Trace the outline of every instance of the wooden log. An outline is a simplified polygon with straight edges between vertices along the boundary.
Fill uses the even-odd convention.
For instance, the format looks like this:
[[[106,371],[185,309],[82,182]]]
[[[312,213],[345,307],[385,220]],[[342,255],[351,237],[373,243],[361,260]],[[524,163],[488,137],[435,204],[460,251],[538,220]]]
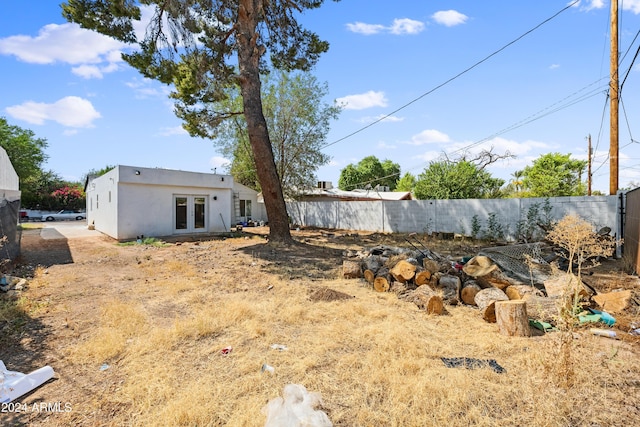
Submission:
[[[361,263],[357,261],[347,260],[343,260],[343,278],[358,278],[362,277]]]
[[[422,285],[409,294],[406,299],[417,305],[421,310],[425,310],[429,314],[434,314],[441,315],[444,311],[444,304],[441,296],[439,295],[427,285]]]
[[[438,281],[437,287],[443,291],[443,300],[448,304],[453,305],[457,305],[460,301],[460,295],[461,281],[459,277],[452,275],[442,275]]]
[[[525,285],[510,285],[504,290],[505,294],[509,297],[510,300],[519,300],[523,299],[525,295],[531,294],[538,295],[540,291],[533,286]]]
[[[501,290],[497,288],[487,288],[481,290],[475,295],[474,300],[476,304],[479,308],[483,319],[490,323],[496,323],[495,310],[495,301],[507,301],[509,300],[506,294]]]
[[[438,272],[440,269],[438,262],[424,257],[423,262],[423,267],[432,274]]]
[[[461,294],[461,299],[464,304],[473,305],[475,306],[476,304],[474,299],[476,294],[482,289],[474,280],[468,280],[463,284],[460,292]]]
[[[529,294],[524,296],[523,300],[526,302],[527,312],[530,318],[546,322],[556,322],[560,316],[561,299],[557,298],[552,298],[533,295],[535,294]]]
[[[509,301],[497,301],[495,304],[495,312],[496,320],[500,333],[504,335],[510,336],[529,337],[531,334],[526,307],[526,302],[522,300],[511,300]]]
[[[384,263],[385,262],[380,256],[374,255],[370,255],[372,256],[367,256],[363,261],[363,269],[372,271],[375,274],[381,267]]]
[[[415,276],[416,266],[405,260],[399,260],[393,267],[390,272],[394,279],[403,283],[405,283],[412,279]]]
[[[365,279],[369,284],[373,284],[375,277],[375,273],[371,270],[367,270],[364,270],[363,275]]]
[[[575,275],[567,273],[559,273],[544,281],[543,283],[548,297],[554,298],[555,297],[568,297],[572,298],[576,291],[576,289],[581,297],[589,297],[590,293],[591,293],[585,285],[581,283],[578,283],[578,279]]]
[[[497,268],[487,275],[476,277],[476,280],[480,286],[484,288],[489,287],[494,287],[503,290],[512,285],[521,285],[522,283],[506,275],[500,270]]]
[[[429,283],[430,277],[431,279],[432,273],[428,270],[424,270],[420,272],[415,275],[414,279],[414,283],[418,286],[424,285]]]
[[[378,292],[385,292],[389,290],[390,288],[389,280],[385,277],[383,276],[379,276],[374,279],[373,285],[374,289]]]
[[[594,296],[592,298],[598,305],[601,309],[603,311],[610,313],[617,313],[622,311],[629,307],[631,299],[631,290],[624,290],[622,291],[616,291],[608,293],[601,293]]]
[[[374,280],[373,285],[374,289],[379,292],[385,292],[390,289],[391,279],[388,268],[381,267],[378,271]]]

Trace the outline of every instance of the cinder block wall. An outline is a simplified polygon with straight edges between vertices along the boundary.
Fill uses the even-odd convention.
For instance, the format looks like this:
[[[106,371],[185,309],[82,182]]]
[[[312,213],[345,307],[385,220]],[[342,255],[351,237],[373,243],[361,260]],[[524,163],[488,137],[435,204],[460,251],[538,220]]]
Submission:
[[[598,228],[606,226],[611,227],[614,233],[619,231],[618,196],[585,196],[583,197],[570,197],[519,199],[486,199],[440,200],[386,201],[328,202],[288,202],[288,210],[292,220],[295,224],[325,228],[385,232],[418,232],[422,233],[443,232],[471,235],[475,218],[483,231],[487,230],[490,216],[501,227],[507,238],[515,239],[519,221],[527,220],[527,214],[537,207],[540,217],[545,216],[544,206],[550,206],[550,218],[557,220],[569,214],[575,214],[592,223]]]

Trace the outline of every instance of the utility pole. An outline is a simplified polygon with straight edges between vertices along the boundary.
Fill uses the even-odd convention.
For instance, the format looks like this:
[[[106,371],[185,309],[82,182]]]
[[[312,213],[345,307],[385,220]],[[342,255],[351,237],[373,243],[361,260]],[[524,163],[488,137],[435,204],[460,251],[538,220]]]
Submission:
[[[589,134],[587,140],[588,138],[588,196],[592,196],[592,152],[591,135]]]
[[[618,187],[618,178],[619,170],[618,166],[619,146],[619,86],[618,63],[618,0],[611,0],[611,31],[610,74],[610,195],[617,195]]]

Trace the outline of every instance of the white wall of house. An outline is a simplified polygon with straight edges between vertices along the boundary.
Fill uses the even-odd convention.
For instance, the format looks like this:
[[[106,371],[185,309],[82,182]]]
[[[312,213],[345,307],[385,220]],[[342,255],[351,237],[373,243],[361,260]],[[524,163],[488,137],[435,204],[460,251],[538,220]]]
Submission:
[[[4,148],[0,147],[0,190],[7,192],[8,195],[11,191],[12,196],[19,191],[19,178]]]
[[[240,222],[245,222],[249,220],[258,221],[267,221],[266,212],[264,207],[264,203],[258,203],[258,193],[254,190],[248,187],[238,183],[234,183],[233,192],[233,197],[232,216],[234,225]]]
[[[232,176],[163,169],[146,168],[126,166],[118,166],[107,173],[90,181],[87,187],[87,219],[89,224],[93,224],[97,230],[119,240],[133,239],[140,235],[154,237],[205,232],[222,232],[229,231],[232,225],[233,189],[234,185]]]

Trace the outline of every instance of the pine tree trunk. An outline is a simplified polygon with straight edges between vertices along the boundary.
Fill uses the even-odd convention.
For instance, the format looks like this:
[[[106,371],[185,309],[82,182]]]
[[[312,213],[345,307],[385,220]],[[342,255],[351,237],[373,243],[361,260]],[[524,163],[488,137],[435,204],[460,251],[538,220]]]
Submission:
[[[261,188],[268,218],[270,242],[289,244],[293,243],[289,228],[289,221],[280,180],[277,172],[271,143],[262,107],[259,66],[260,60],[266,49],[264,46],[257,44],[258,37],[256,33],[261,11],[255,0],[240,0],[238,11],[238,29],[237,33],[238,53],[238,62],[240,73],[239,79],[248,134],[255,160],[256,171]]]

